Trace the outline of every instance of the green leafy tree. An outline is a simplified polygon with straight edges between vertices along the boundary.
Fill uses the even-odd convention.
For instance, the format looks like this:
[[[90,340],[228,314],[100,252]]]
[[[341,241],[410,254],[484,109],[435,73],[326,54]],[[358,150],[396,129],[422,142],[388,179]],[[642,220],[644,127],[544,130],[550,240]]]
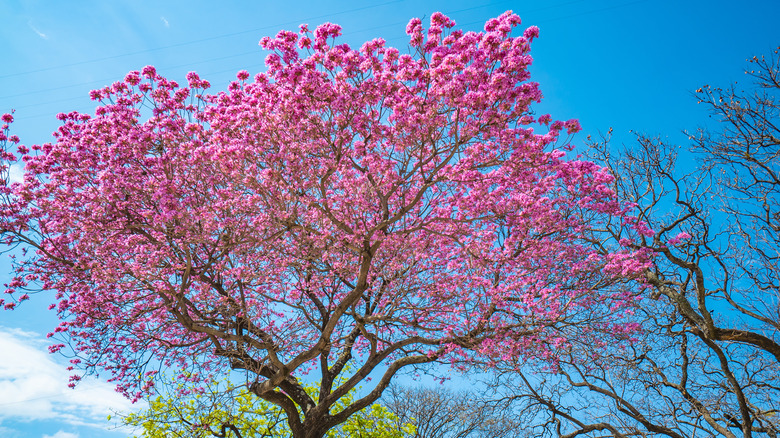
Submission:
[[[211,380],[206,386],[193,389],[188,388],[187,383],[174,383],[162,389],[157,397],[150,400],[148,409],[124,416],[122,420],[124,424],[139,429],[136,438],[162,438],[181,437],[208,438],[212,437],[233,438],[292,437],[283,410],[277,406],[254,397],[245,387]],[[403,438],[415,435],[415,426],[410,422],[402,423],[394,413],[380,404],[374,404],[352,416],[345,423],[327,433],[326,438]],[[305,387],[306,391],[315,399],[319,396],[315,385]],[[345,406],[353,402],[353,394],[349,394],[340,402]],[[344,406],[334,406],[336,410]]]
[[[416,428],[412,422],[402,422],[398,419],[397,415],[381,404],[374,404],[369,408],[364,410],[353,416],[345,423],[341,427],[341,431],[329,436],[335,437],[366,438],[397,438],[414,437]]]

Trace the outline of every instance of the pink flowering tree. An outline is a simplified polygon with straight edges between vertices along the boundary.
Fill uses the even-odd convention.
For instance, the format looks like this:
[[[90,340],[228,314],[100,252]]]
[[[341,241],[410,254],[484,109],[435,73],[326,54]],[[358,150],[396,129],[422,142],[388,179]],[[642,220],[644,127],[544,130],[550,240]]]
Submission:
[[[19,260],[6,307],[13,307],[33,285],[56,294],[55,306],[63,322],[55,330],[74,351],[74,370],[108,371],[122,392],[136,398],[151,390],[160,370],[180,369],[196,392],[198,380],[220,375],[240,379],[255,396],[282,407],[294,437],[320,437],[354,413],[374,403],[398,372],[441,362],[456,364],[534,357],[555,365],[556,351],[565,346],[572,331],[604,341],[604,332],[626,333],[606,318],[636,301],[632,295],[601,286],[635,275],[647,266],[642,257],[615,244],[611,250],[595,250],[588,238],[595,220],[631,221],[613,196],[610,173],[588,161],[564,159],[567,137],[580,129],[577,122],[534,116],[529,106],[542,98],[537,84],[529,81],[529,45],[539,32],[535,26],[511,36],[520,19],[509,12],[487,22],[483,33],[454,31],[452,20],[437,12],[425,32],[418,18],[408,24],[411,53],[403,54],[376,38],[356,50],[334,43],[341,29],[332,23],[262,39],[268,70],[252,78],[243,70],[225,93],[205,94],[209,84],[191,72],[185,88],[147,68],[91,95],[100,104],[94,115],[67,113],[53,143],[18,150],[27,167],[24,183],[6,187],[4,234],[8,243],[25,243],[30,255]],[[360,384],[363,394],[335,413],[330,408]],[[320,383],[317,397],[307,394],[300,379],[308,373]]]

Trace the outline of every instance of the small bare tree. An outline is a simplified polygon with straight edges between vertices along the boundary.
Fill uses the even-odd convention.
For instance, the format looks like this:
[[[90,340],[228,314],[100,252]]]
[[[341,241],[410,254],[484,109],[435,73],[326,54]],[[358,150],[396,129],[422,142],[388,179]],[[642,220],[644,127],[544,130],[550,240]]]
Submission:
[[[383,404],[396,415],[399,427],[405,424],[414,424],[416,431],[412,438],[508,438],[521,437],[522,425],[514,415],[502,406],[482,399],[480,394],[468,391],[458,391],[442,387],[405,387],[392,385],[383,396]]]

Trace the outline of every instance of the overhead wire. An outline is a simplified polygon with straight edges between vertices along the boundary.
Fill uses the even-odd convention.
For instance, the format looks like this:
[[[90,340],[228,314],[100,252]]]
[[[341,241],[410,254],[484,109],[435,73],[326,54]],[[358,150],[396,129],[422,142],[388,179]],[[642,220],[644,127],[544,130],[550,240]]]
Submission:
[[[175,44],[120,54],[97,58],[22,72],[0,75],[0,79],[31,74],[115,59],[146,53],[174,48],[251,33],[256,33],[270,29],[277,29],[290,24],[299,24],[306,21],[320,19],[373,8],[401,2],[406,0],[394,0],[388,2],[352,9],[331,14],[323,15],[269,25],[263,27],[198,39]],[[110,79],[90,81],[83,83],[30,91],[10,95],[0,96],[0,99],[4,99],[60,90],[100,82],[113,82],[114,78]],[[503,0],[445,12],[449,14],[464,12],[510,2],[509,0]],[[405,22],[394,22],[380,26],[374,26],[350,31],[350,35],[358,34],[379,29],[394,27],[405,24]],[[557,8],[571,4],[584,2],[588,0],[572,0],[561,3],[522,11],[528,13]],[[209,58],[198,63],[211,62],[222,58]],[[461,24],[464,25],[479,24],[480,20]],[[393,40],[400,39],[401,37],[391,39]],[[251,54],[256,52],[247,52]]]
[[[75,66],[104,61],[151,52],[174,48],[251,33],[258,33],[264,30],[282,28],[286,25],[347,14],[402,2],[406,0],[393,0],[385,2],[341,11],[330,14],[316,16],[235,32],[159,47],[56,66],[1,76],[0,79],[16,76],[60,69]],[[91,81],[78,84],[67,85],[40,90],[35,90],[0,97],[0,101],[7,99],[48,92],[52,92],[94,84],[101,86],[114,82],[118,79],[114,77],[109,79]],[[649,0],[637,0],[629,2],[616,4],[600,8],[586,10],[578,13],[559,16],[535,21],[534,24],[538,24],[587,15],[645,2]],[[205,64],[227,59],[238,58],[261,52],[258,50],[236,54],[204,59],[199,61],[171,66],[158,66],[158,71],[171,70],[183,67]],[[587,0],[572,0],[564,2],[518,11],[523,14],[553,9],[559,9],[564,6],[585,2]],[[13,107],[15,110],[29,108],[42,107],[49,104],[82,100],[82,95],[73,97]],[[499,5],[510,1],[502,0],[444,12],[448,14],[454,14]],[[398,27],[406,22],[394,22],[378,26],[374,26],[349,31],[350,36],[385,28]],[[244,65],[228,69],[224,69],[217,72],[201,72],[201,76],[205,77],[252,67],[249,65]],[[54,118],[54,114],[46,113],[42,114],[24,115],[25,120],[50,116]],[[483,23],[483,19],[464,23],[458,22],[459,27],[466,27]],[[388,42],[398,41],[406,38],[406,35],[387,39]],[[91,101],[84,101],[85,105],[90,107],[94,106]]]
[[[0,79],[17,76],[27,75],[47,71],[93,63],[162,50],[181,47],[194,44],[246,34],[250,33],[254,33],[291,24],[298,24],[304,21],[330,17],[378,7],[401,2],[405,0],[393,0],[386,2],[347,10],[330,14],[306,18],[295,22],[287,22],[236,32],[208,37],[160,47],[152,48],[121,54],[87,60],[66,64],[22,72],[18,72],[4,75],[0,75]]]

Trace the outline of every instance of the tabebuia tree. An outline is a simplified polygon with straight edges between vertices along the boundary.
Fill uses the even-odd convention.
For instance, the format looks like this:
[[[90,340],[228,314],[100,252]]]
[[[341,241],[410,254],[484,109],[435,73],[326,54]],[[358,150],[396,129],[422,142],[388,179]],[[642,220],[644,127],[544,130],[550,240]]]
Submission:
[[[577,121],[555,121],[548,115],[535,116],[530,105],[542,99],[538,84],[529,81],[530,43],[539,33],[534,26],[513,37],[519,18],[509,12],[487,22],[483,33],[453,30],[454,22],[437,12],[425,32],[419,19],[409,22],[410,52],[405,54],[375,38],[357,50],[335,42],[341,29],[332,23],[262,39],[268,69],[252,78],[243,70],[225,92],[206,94],[209,83],[191,72],[186,88],[147,67],[91,95],[99,104],[94,114],[64,113],[53,143],[17,149],[25,165],[24,183],[6,186],[3,231],[7,243],[27,246],[27,256],[19,256],[6,308],[26,299],[25,287],[53,291],[62,323],[55,330],[73,350],[75,370],[108,371],[121,392],[135,399],[152,390],[160,371],[183,370],[181,377],[196,387],[200,379],[229,378],[255,396],[280,407],[293,437],[318,437],[376,401],[397,373],[434,363],[493,362],[520,357],[537,357],[555,366],[556,354],[574,332],[601,342],[621,338],[633,328],[611,323],[608,316],[635,303],[635,295],[601,286],[638,273],[648,265],[642,254],[614,243],[596,251],[587,239],[592,218],[611,218],[646,232],[615,199],[610,172],[588,161],[565,158],[568,136],[580,130]],[[364,390],[347,405],[335,405],[362,382]],[[303,378],[320,381],[316,398],[305,391]],[[7,150],[9,164],[18,157]]]

